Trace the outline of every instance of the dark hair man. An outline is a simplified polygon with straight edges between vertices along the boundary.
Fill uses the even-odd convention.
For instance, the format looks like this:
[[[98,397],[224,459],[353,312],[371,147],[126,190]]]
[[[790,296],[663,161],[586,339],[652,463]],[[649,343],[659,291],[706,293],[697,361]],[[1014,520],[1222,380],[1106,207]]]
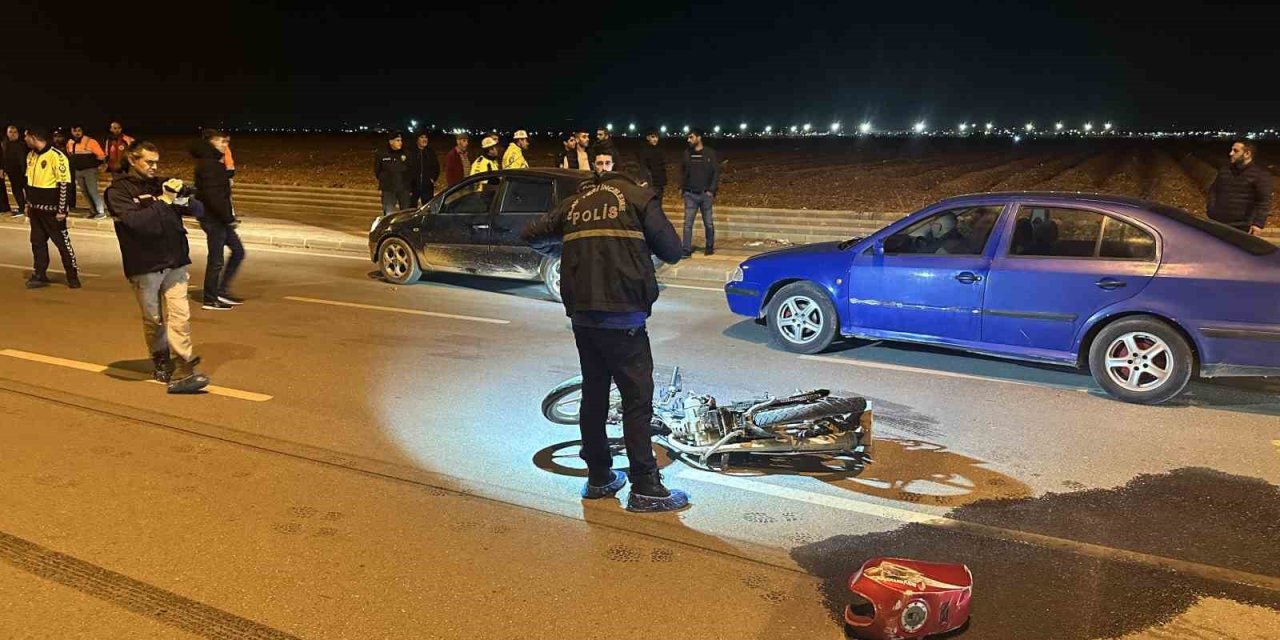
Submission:
[[[471,163],[468,153],[469,139],[468,134],[462,133],[455,136],[455,146],[446,154],[445,163],[445,171],[447,186],[452,186],[458,183],[469,174]]]
[[[649,185],[655,192],[657,199],[661,202],[667,182],[667,163],[659,144],[659,133],[655,130],[649,130],[644,138],[646,142],[639,154],[642,171],[648,175]]]
[[[9,181],[9,186],[17,207],[12,214],[15,218],[22,217],[25,213],[26,200],[24,192],[25,188],[26,158],[30,150],[26,145],[19,129],[16,125],[8,125],[3,139],[0,139],[0,169],[7,177]],[[3,184],[0,184],[0,212],[10,212],[8,197],[3,194]]]
[[[651,253],[672,264],[680,259],[679,239],[652,191],[613,171],[613,156],[598,151],[594,158],[595,180],[546,216],[529,225],[521,236],[537,250],[548,254],[561,253],[561,292],[566,311],[572,322],[583,378],[580,428],[582,440],[581,455],[588,465],[588,479],[580,494],[587,499],[605,498],[619,492],[629,477],[614,470],[605,429],[611,382],[616,384],[621,394],[626,448],[630,464],[631,490],[626,508],[633,511],[671,511],[689,504],[686,492],[668,489],[663,485],[653,453],[650,429],[653,412],[653,360],[645,323],[659,294]]]
[[[1257,147],[1252,141],[1238,141],[1233,144],[1229,153],[1230,163],[1221,169],[1209,189],[1207,203],[1207,214],[1209,218],[1253,235],[1258,235],[1265,226],[1269,212],[1272,193],[1272,178],[1269,172],[1255,162]]]
[[[681,165],[682,187],[685,215],[684,219],[683,254],[686,258],[692,254],[693,225],[697,214],[701,211],[706,240],[705,254],[709,256],[714,254],[714,236],[713,203],[717,191],[720,174],[720,159],[718,153],[703,144],[704,132],[700,129],[692,129],[687,137],[688,148],[685,153]]]
[[[130,167],[129,172],[113,181],[106,191],[106,203],[112,217],[122,257],[124,271],[132,286],[143,316],[144,336],[153,361],[155,380],[168,383],[168,393],[192,393],[209,385],[209,378],[194,371],[199,359],[194,356],[191,338],[188,290],[190,257],[186,232],[181,219],[183,215],[202,217],[203,209],[198,200],[188,202],[182,195],[182,180],[172,179],[162,183],[156,176],[159,159],[158,149],[150,142],[138,141],[129,147],[125,157]]]
[[[66,150],[70,161],[74,179],[74,185],[84,192],[90,203],[92,211],[91,218],[96,219],[106,218],[106,214],[101,195],[98,190],[98,168],[106,158],[106,154],[96,140],[86,135],[82,125],[74,125],[71,129],[71,136],[67,143]]]
[[[206,212],[199,220],[207,241],[207,261],[203,286],[203,310],[227,310],[244,302],[241,298],[230,294],[229,288],[245,256],[245,250],[236,230],[238,223],[233,210],[232,199],[231,172],[226,169],[224,159],[227,141],[223,133],[214,129],[205,129],[201,139],[192,146],[191,153],[195,161],[194,179],[197,197]],[[230,248],[230,259],[224,262],[224,252]]]
[[[403,139],[401,132],[393,132],[388,135],[386,147],[375,154],[374,173],[377,179],[382,198],[383,215],[411,208],[410,185],[409,181],[410,175],[408,161],[408,153],[402,149]]]
[[[124,133],[122,124],[117,121],[112,121],[109,126],[109,135],[106,141],[106,160],[107,170],[114,178],[122,175],[128,171],[129,166],[126,156],[128,147],[134,142],[134,138]]]
[[[612,157],[615,165],[622,165],[622,159],[618,152],[609,130],[605,128],[599,128],[596,132],[596,139],[589,150],[589,153],[594,161],[596,153],[607,153]]]
[[[50,259],[48,244],[51,240],[59,252],[69,288],[81,288],[76,259],[67,228],[66,221],[70,206],[68,193],[72,190],[70,164],[64,153],[53,145],[46,130],[37,128],[28,130],[25,141],[30,150],[26,162],[26,183],[25,192],[31,231],[30,238],[33,254],[33,272],[25,286],[32,289],[48,286],[50,282],[47,275]]]
[[[585,162],[579,169],[592,171],[592,162],[590,153],[592,146],[591,134],[585,129],[581,129],[575,133],[577,140],[577,147],[580,152],[580,156]]]
[[[415,139],[415,147],[409,154],[410,187],[411,191],[410,200],[412,206],[416,207],[427,202],[433,197],[435,190],[435,183],[439,176],[440,167],[434,151],[429,145],[429,138],[427,132],[420,132]]]
[[[564,135],[562,139],[563,151],[557,155],[556,164],[557,167],[569,169],[581,169],[577,154],[577,141],[575,133],[569,133]]]

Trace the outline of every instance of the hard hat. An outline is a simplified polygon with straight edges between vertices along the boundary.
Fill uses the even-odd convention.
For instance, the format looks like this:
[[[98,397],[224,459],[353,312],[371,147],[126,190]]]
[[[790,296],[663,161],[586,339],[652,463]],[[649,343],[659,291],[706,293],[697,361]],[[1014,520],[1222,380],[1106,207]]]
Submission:
[[[513,139],[518,140],[523,139],[527,139],[529,134],[524,130],[518,130],[513,134]]]
[[[487,149],[496,146],[498,142],[497,138],[491,136],[487,136],[482,140],[481,145],[481,149]]]

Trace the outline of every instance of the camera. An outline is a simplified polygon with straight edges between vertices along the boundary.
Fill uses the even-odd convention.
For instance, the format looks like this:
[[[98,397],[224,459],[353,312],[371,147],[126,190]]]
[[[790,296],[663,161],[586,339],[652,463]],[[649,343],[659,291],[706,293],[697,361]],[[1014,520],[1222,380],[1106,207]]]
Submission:
[[[163,188],[165,192],[173,194],[175,198],[180,199],[190,198],[196,194],[195,187],[188,185],[177,179],[171,179],[163,183]]]

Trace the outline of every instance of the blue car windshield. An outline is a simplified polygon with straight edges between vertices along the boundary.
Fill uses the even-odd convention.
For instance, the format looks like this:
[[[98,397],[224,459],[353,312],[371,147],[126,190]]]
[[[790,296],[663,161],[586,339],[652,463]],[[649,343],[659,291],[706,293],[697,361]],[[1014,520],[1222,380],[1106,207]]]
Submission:
[[[1195,216],[1179,208],[1158,204],[1152,204],[1148,210],[1213,236],[1253,255],[1267,255],[1277,251],[1277,246],[1259,237],[1245,233],[1228,226],[1203,218]]]

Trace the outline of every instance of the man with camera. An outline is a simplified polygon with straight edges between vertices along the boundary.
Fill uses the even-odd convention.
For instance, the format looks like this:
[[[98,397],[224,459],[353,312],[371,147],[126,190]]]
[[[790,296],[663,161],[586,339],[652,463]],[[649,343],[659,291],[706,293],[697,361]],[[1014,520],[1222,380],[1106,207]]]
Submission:
[[[201,140],[195,143],[191,150],[195,163],[195,185],[198,199],[204,207],[206,214],[199,221],[206,235],[208,252],[203,289],[203,310],[227,310],[245,302],[229,292],[229,286],[245,256],[245,250],[236,230],[238,222],[233,211],[230,174],[224,163],[227,146],[225,134],[215,129],[205,129]],[[230,248],[230,260],[224,260],[224,251]]]
[[[159,159],[158,148],[149,142],[140,141],[130,145],[126,155],[129,170],[123,177],[116,179],[106,191],[106,205],[112,216],[122,255],[124,271],[131,284],[142,312],[145,338],[152,357],[155,380],[168,383],[168,393],[193,393],[209,385],[209,377],[195,372],[194,368],[199,360],[194,354],[191,340],[188,292],[190,257],[186,231],[182,223],[182,216],[203,217],[203,207],[198,200],[189,200],[195,190],[176,179],[161,182],[156,176]]]

